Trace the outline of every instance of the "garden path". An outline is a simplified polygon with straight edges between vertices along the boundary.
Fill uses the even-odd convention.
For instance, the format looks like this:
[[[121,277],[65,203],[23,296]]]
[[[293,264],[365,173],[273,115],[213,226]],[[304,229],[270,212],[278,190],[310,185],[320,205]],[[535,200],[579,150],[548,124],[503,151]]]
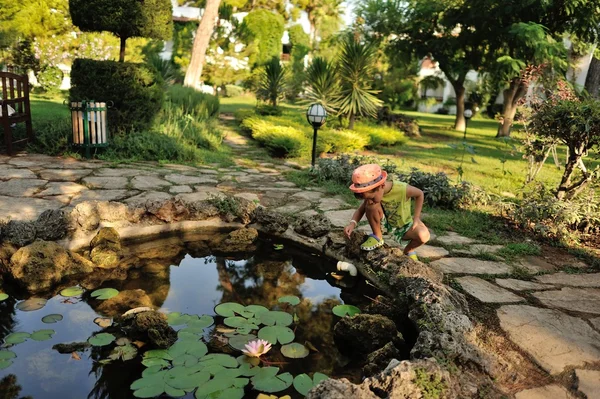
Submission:
[[[329,197],[319,188],[301,189],[285,179],[284,173],[300,166],[292,163],[282,164],[261,161],[264,157],[261,149],[253,147],[243,136],[229,135],[225,141],[233,153],[237,165],[229,167],[211,165],[199,167],[171,164],[140,162],[116,166],[102,161],[87,161],[23,153],[15,156],[0,156],[0,217],[15,220],[32,220],[47,209],[70,209],[80,202],[92,200],[137,203],[152,199],[177,198],[194,201],[225,193],[248,199],[283,212],[308,215],[325,214],[337,228],[345,226],[353,213],[351,206],[338,197]],[[587,266],[574,258],[530,257],[514,260],[482,260],[477,258],[491,259],[503,246],[487,245],[451,232],[439,232],[439,236],[433,235],[432,244],[420,248],[418,254],[425,261],[444,272],[453,281],[454,286],[492,309],[496,314],[500,327],[511,340],[553,377],[571,369],[575,373],[578,390],[589,398],[600,398],[600,273],[587,273]],[[515,395],[517,399],[543,398],[548,399],[569,397],[567,391],[558,383],[523,391]],[[557,271],[566,266],[572,274]]]

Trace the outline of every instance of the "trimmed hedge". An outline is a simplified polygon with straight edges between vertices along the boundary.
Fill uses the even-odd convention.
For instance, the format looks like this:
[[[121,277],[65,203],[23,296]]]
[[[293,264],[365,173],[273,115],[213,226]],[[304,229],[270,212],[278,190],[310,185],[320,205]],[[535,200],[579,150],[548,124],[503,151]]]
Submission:
[[[70,101],[92,100],[103,102],[113,102],[114,106],[108,110],[108,127],[110,132],[123,132],[144,130],[150,128],[161,109],[164,102],[164,93],[161,79],[153,69],[145,64],[109,61],[99,61],[87,59],[76,59],[73,64],[71,75]]]

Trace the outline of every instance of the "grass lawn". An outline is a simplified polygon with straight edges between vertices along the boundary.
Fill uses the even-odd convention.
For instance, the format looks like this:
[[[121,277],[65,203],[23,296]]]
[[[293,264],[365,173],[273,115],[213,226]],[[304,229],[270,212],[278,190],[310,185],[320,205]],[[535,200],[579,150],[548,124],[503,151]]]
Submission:
[[[63,103],[64,98],[57,96],[50,97],[46,96],[43,97],[38,95],[32,94],[30,98],[32,117],[32,122],[36,125],[42,124],[54,121],[57,119],[65,118],[69,118],[70,114],[69,107]]]

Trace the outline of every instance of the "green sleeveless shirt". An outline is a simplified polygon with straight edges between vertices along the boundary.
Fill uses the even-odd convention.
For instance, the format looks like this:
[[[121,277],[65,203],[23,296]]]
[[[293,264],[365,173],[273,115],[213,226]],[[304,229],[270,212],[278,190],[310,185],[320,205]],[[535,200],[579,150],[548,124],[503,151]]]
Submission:
[[[382,204],[388,224],[392,227],[400,228],[413,221],[411,206],[411,199],[407,197],[407,183],[401,182],[397,180],[392,180],[393,185],[391,190],[387,193],[383,195]]]

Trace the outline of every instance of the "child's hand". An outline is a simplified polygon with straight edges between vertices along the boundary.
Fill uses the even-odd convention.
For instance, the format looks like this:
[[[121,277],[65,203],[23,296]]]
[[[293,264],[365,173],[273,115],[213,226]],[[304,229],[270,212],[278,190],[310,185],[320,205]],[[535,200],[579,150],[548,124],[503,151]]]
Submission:
[[[355,227],[355,223],[351,223],[344,228],[344,232],[349,239]]]

